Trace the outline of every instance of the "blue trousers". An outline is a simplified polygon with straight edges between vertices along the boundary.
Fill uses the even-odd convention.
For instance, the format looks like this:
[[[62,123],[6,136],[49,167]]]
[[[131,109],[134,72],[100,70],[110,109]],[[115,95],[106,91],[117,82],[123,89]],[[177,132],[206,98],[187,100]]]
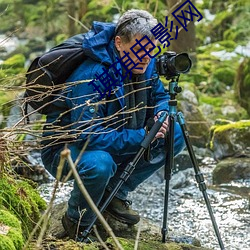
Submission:
[[[116,186],[120,179],[119,177],[129,162],[132,161],[135,155],[118,156],[112,155],[107,152],[99,150],[95,150],[93,151],[85,151],[77,165],[77,170],[83,183],[96,205],[99,204],[106,189],[110,191]],[[145,161],[143,156],[139,161],[134,170],[126,182],[122,185],[117,194],[116,197],[125,200],[129,192],[133,191],[140,184],[165,164],[166,149],[164,147],[164,139],[158,139],[151,151],[151,161]],[[68,216],[77,222],[80,217],[80,212],[86,209],[86,211],[81,219],[81,226],[87,226],[92,222],[94,215],[78,187],[77,183],[75,182],[68,204]],[[62,149],[55,150],[51,147],[42,151],[42,159],[45,167],[55,178],[60,158],[60,153]],[[175,156],[184,149],[185,143],[179,124],[175,122],[174,151]],[[73,143],[68,146],[71,152],[71,156],[74,162],[82,150]],[[63,171],[63,175],[67,175],[70,168],[66,162]]]

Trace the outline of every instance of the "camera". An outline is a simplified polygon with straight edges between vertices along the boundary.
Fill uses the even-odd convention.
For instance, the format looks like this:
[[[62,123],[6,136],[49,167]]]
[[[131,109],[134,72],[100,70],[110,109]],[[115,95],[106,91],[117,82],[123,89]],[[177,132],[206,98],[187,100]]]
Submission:
[[[167,80],[169,80],[180,75],[182,73],[187,73],[190,69],[192,65],[192,61],[187,53],[183,53],[177,54],[175,53],[177,52],[169,51],[163,54],[156,59],[156,66],[158,74],[161,75],[165,76]]]

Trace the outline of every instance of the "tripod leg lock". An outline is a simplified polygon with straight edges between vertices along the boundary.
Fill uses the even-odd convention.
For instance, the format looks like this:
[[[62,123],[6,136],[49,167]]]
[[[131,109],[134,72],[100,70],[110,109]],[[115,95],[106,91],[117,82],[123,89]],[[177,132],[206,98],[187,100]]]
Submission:
[[[197,182],[199,186],[200,191],[205,191],[206,189],[206,183],[205,185],[203,174],[200,172],[198,172],[195,176]]]
[[[131,161],[121,175],[120,178],[122,180],[125,182],[129,177],[135,168],[134,164],[133,164]]]

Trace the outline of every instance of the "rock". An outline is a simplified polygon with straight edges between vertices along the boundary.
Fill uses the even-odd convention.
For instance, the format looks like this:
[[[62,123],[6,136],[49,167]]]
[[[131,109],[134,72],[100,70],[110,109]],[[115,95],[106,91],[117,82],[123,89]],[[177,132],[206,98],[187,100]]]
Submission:
[[[216,125],[211,128],[211,138],[209,147],[213,151],[215,159],[219,160],[227,157],[238,156],[245,156],[250,157],[250,120],[241,120],[243,121],[234,122],[224,125]]]
[[[219,162],[216,166],[213,172],[213,183],[216,184],[227,183],[233,180],[244,179],[250,179],[250,158],[243,157],[245,158],[227,158]]]
[[[181,107],[180,109],[184,115],[185,119],[185,121],[192,145],[205,148],[209,138],[209,129],[210,125],[204,117],[201,112],[196,105],[193,104],[187,101],[181,101]]]
[[[223,125],[232,124],[233,122],[229,120],[223,119],[216,119],[214,124],[217,125]]]
[[[184,90],[182,93],[182,99],[183,99],[190,102],[191,103],[195,105],[198,105],[198,100],[195,94],[190,90]]]
[[[189,154],[186,148],[185,150],[184,150],[174,158],[174,166],[172,170],[172,173],[177,173],[180,171],[189,169],[191,168],[193,172],[194,170],[193,165]],[[203,148],[199,148],[195,146],[192,146],[195,155],[196,161],[197,159],[198,164],[204,164],[204,160],[205,160],[212,157],[211,151],[210,151],[207,149]],[[151,179],[157,177],[159,178],[154,180],[154,181],[162,183],[165,179],[165,167],[164,167],[160,169],[154,174],[154,175],[150,177]]]
[[[139,240],[139,249],[172,250],[177,249],[184,250],[210,250],[207,248],[201,247],[199,242],[196,238],[177,235],[176,237],[173,232],[170,232],[166,243],[161,243],[161,232],[160,228],[156,226],[149,221],[145,219],[141,219],[140,223],[134,226],[129,226],[125,224],[119,222],[113,219],[112,217],[105,215],[105,219],[109,224],[121,244],[125,249],[130,250],[134,249],[135,240],[139,230],[140,231]],[[67,238],[62,240],[55,238],[58,234],[62,235],[63,229],[61,222],[61,216],[65,213],[67,206],[66,202],[61,204],[55,205],[52,210],[51,221],[48,228],[47,233],[47,238],[42,242],[45,246],[47,241],[54,246],[59,245],[65,246],[65,248],[61,248],[59,249],[74,249],[73,246],[77,247],[81,245],[85,249],[103,249],[99,243],[92,243],[87,245],[83,243],[77,243],[72,241],[68,241]],[[114,249],[114,244],[112,238],[107,238],[106,243],[110,248],[110,249]],[[69,243],[72,248],[69,248]]]
[[[204,103],[199,106],[199,107],[204,116],[206,117],[212,114],[213,114],[214,110],[214,107],[213,106],[209,104]]]
[[[192,162],[191,162],[189,154],[187,150],[182,151],[179,155],[177,155],[174,159],[174,167],[173,172],[179,171],[182,170],[189,168],[193,167],[192,166]],[[164,175],[163,176],[164,178]]]
[[[237,113],[237,111],[235,107],[233,106],[224,106],[226,107],[222,107],[221,110],[222,114],[225,116],[230,115],[228,114],[233,114]]]
[[[190,176],[193,176],[193,169],[189,168],[189,169],[184,170],[177,173],[172,176],[170,183],[170,188],[175,189],[182,188],[187,186],[190,185]]]

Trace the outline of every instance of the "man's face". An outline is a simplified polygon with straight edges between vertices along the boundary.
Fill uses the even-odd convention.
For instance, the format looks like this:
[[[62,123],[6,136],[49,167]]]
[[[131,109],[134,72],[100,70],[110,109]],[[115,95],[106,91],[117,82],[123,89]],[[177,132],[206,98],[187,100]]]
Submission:
[[[141,69],[135,69],[135,68],[131,70],[133,74],[143,74],[146,70],[149,64],[151,59],[147,53],[145,56],[145,51],[141,48],[141,45],[138,44],[132,49],[136,52],[140,50],[140,48],[141,50],[138,54],[137,52],[137,57],[130,49],[131,47],[136,44],[136,39],[140,40],[142,37],[137,35],[133,40],[127,43],[123,42],[120,36],[116,36],[115,39],[115,45],[120,54],[120,57],[123,57],[125,55],[124,52],[129,52],[129,55],[132,60],[135,64],[139,64],[135,67],[137,68],[143,68]],[[145,48],[148,51],[152,50],[149,54],[152,56],[153,52],[152,48],[154,48],[152,44],[149,43]],[[148,43],[148,39],[144,39],[141,41],[142,47],[143,46]],[[154,40],[151,40],[154,45],[156,46],[157,41],[153,39]],[[132,64],[127,68],[129,69],[134,65]],[[125,62],[127,59],[129,58],[125,58]],[[139,58],[143,58],[141,60],[141,62]]]

